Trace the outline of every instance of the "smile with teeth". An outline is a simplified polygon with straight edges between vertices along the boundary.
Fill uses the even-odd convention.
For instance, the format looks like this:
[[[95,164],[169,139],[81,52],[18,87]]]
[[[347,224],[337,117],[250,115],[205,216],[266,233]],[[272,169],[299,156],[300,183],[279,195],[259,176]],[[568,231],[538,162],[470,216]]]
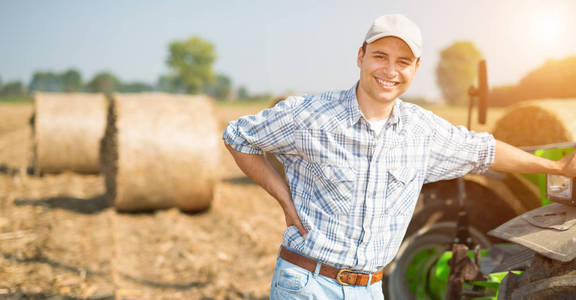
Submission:
[[[399,84],[398,82],[393,81],[389,81],[376,78],[376,79],[380,86],[387,88],[391,88]]]

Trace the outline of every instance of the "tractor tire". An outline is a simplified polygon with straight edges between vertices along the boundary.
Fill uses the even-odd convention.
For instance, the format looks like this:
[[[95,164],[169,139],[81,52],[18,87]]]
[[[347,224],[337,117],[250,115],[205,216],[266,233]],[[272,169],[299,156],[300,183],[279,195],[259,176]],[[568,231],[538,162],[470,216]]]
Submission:
[[[415,295],[413,291],[414,286],[419,286],[427,290],[427,287],[422,286],[427,284],[428,273],[443,253],[449,249],[455,235],[456,229],[456,222],[440,222],[432,225],[419,231],[405,239],[400,248],[394,262],[389,265],[389,274],[383,281],[383,287],[385,299],[397,300],[426,299],[434,299],[433,295]],[[471,227],[470,234],[476,243],[482,248],[486,248],[490,247],[491,243],[483,233],[476,229]],[[418,260],[418,269],[427,273],[412,274],[409,270],[416,256],[425,253],[426,260]]]
[[[434,231],[451,239],[443,245],[449,245],[455,236],[455,226],[458,215],[458,209],[457,180],[447,180],[424,185],[415,209],[414,215],[408,228],[400,251],[405,248],[412,236],[420,236],[425,233],[430,234]],[[480,245],[502,242],[502,240],[486,236],[485,233],[495,228],[510,219],[516,216],[513,210],[504,203],[494,192],[475,182],[465,181],[468,198],[465,207],[468,214],[468,222],[471,228],[475,228],[473,238],[477,239]],[[395,260],[384,268],[383,289],[385,299],[400,300],[405,299],[396,297],[390,290],[388,283],[392,270],[396,260],[400,259],[401,254],[399,251]],[[447,222],[453,224],[452,229],[447,229],[444,225],[436,226]]]

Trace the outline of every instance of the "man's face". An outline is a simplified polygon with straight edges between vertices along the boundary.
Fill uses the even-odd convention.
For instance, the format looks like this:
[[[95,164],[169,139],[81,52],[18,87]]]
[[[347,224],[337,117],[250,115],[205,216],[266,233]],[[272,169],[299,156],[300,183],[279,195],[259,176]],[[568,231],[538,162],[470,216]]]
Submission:
[[[359,93],[368,96],[369,100],[376,101],[383,103],[389,103],[393,101],[407,90],[413,79],[420,62],[416,59],[408,45],[400,39],[395,37],[383,37],[367,45],[364,54],[361,47],[358,53],[357,64],[361,72],[360,74]]]

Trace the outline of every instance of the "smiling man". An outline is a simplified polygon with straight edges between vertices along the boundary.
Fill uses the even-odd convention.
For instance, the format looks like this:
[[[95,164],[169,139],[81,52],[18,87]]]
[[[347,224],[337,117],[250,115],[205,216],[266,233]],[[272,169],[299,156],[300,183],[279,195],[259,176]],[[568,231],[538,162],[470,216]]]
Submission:
[[[412,81],[419,66],[419,58],[415,57],[412,50],[402,39],[391,36],[387,36],[378,39],[368,44],[367,41],[359,51],[357,64],[361,71],[357,94],[358,103],[361,109],[368,121],[375,119],[380,120],[387,118],[390,114],[395,100],[407,90]]]
[[[422,40],[419,27],[403,15],[386,15],[376,19],[365,37],[363,46],[358,50],[357,64],[360,69],[360,79],[351,89],[304,97],[291,97],[253,116],[246,116],[229,123],[222,137],[239,167],[276,199],[284,211],[287,228],[284,232],[270,291],[270,299],[383,299],[381,287],[382,270],[395,256],[408,226],[423,183],[459,177],[471,172],[482,173],[490,167],[500,171],[530,173],[548,173],[576,176],[576,160],[573,155],[557,163],[539,158],[496,140],[490,134],[472,132],[463,127],[456,127],[427,110],[399,99],[411,84],[420,63]],[[285,167],[286,181],[262,158],[263,151],[274,153]]]

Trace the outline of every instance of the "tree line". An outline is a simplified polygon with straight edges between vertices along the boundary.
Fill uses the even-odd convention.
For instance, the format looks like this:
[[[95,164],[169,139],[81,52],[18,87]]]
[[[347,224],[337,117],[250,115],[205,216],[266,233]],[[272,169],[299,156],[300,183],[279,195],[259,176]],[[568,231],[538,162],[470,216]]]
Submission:
[[[576,56],[570,56],[562,59],[550,59],[541,66],[533,70],[523,77],[516,85],[497,86],[490,89],[487,105],[497,107],[506,106],[527,100],[550,98],[576,98]],[[466,41],[460,41],[453,44],[441,51],[438,65],[436,69],[437,81],[446,103],[453,105],[468,105],[468,90],[470,86],[476,85],[477,77],[477,64],[483,57],[481,51],[477,49],[473,43]],[[490,61],[487,61],[488,69],[488,79],[490,79]]]
[[[576,98],[576,56],[571,56],[559,59],[549,59],[543,65],[524,76],[516,85],[500,86],[492,89],[489,99],[489,104],[493,106],[505,106],[522,101],[534,99],[555,98]]]
[[[250,95],[246,87],[241,86],[233,90],[232,80],[226,75],[216,73],[213,69],[213,65],[217,58],[214,46],[209,42],[197,37],[192,37],[186,40],[174,41],[169,45],[166,63],[169,68],[169,73],[160,75],[155,83],[150,83],[138,81],[126,82],[121,80],[111,72],[99,72],[86,81],[78,70],[73,68],[62,72],[42,71],[35,71],[27,85],[20,81],[14,81],[3,83],[0,77],[0,97],[21,97],[31,95],[36,91],[70,93],[74,92],[111,93],[115,92],[122,93],[134,93],[154,91],[160,92],[196,94],[203,93],[208,94],[219,100],[226,100],[231,98],[246,99],[255,96]]]
[[[198,37],[192,37],[186,40],[175,41],[169,44],[166,62],[170,72],[160,75],[154,84],[139,81],[129,82],[122,81],[111,72],[100,72],[85,82],[78,69],[70,69],[63,72],[38,71],[33,74],[27,86],[18,80],[3,84],[0,77],[0,97],[18,97],[32,94],[37,91],[55,92],[132,93],[155,91],[171,93],[208,94],[219,100],[257,98],[257,95],[250,95],[246,87],[233,87],[232,81],[227,75],[215,73],[213,65],[217,58],[214,45]],[[576,55],[562,59],[547,60],[543,65],[527,74],[515,85],[499,86],[491,88],[488,101],[490,106],[505,106],[525,100],[547,98],[576,98]],[[475,85],[477,78],[477,63],[484,57],[471,41],[459,41],[440,51],[440,59],[436,69],[436,78],[446,103],[452,105],[468,105],[468,87]],[[490,77],[490,62],[488,62],[488,77]]]
[[[32,76],[27,86],[20,81],[9,82],[3,85],[0,84],[0,96],[24,96],[38,91],[49,92],[64,92],[68,93],[77,92],[102,92],[106,93],[115,92],[139,92],[155,90],[155,87],[147,83],[141,82],[122,82],[113,74],[109,72],[102,72],[95,75],[88,81],[84,83],[81,73],[77,70],[72,68],[61,73],[46,71],[36,71]]]

